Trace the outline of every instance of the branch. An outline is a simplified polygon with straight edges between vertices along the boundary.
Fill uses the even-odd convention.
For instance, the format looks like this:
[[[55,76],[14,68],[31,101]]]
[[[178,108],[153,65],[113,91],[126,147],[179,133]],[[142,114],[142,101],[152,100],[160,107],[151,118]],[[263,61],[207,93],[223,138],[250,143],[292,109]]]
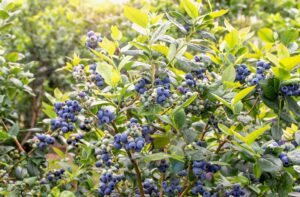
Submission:
[[[204,128],[203,129],[203,130],[199,139],[201,142],[203,140],[205,135],[208,130],[209,122],[209,120],[208,120]]]
[[[141,175],[140,170],[136,161],[133,159],[131,154],[130,151],[126,150],[127,153],[130,159],[130,160],[134,167],[136,174],[137,182],[141,196],[141,197],[145,197],[144,190],[143,188]]]
[[[163,182],[165,178],[165,173],[161,173],[161,181],[160,186],[161,184],[160,189],[160,193],[159,197],[163,197]]]
[[[24,152],[26,152],[18,140],[17,137],[14,136],[13,139],[17,146],[19,150],[19,151]],[[1,118],[1,122],[3,126],[7,133],[9,131],[3,120]]]
[[[219,145],[215,153],[218,154],[216,153],[220,153],[219,152],[225,143],[228,142],[229,136],[226,136],[226,137]]]

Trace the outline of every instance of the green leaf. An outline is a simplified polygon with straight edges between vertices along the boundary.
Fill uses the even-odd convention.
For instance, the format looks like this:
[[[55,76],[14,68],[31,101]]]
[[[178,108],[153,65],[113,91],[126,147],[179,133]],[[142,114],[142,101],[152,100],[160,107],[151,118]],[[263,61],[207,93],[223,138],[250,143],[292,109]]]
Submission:
[[[232,135],[232,133],[231,129],[230,129],[224,125],[219,123],[218,126],[221,131],[227,135]]]
[[[181,2],[184,9],[191,18],[196,19],[199,15],[198,9],[194,2],[193,2],[190,0],[182,0],[182,2]]]
[[[66,190],[62,192],[61,193],[59,197],[76,197],[74,193],[70,191],[66,191]]]
[[[288,70],[289,71],[290,71],[296,66],[300,63],[300,55],[296,55],[296,56],[289,57],[281,59],[280,60],[280,64],[284,66],[284,68]]]
[[[263,95],[268,98],[268,99],[273,100],[277,99],[277,96],[279,88],[279,80],[275,78],[268,78],[268,79],[261,81],[260,84],[263,90]]]
[[[256,86],[251,86],[249,87],[248,87],[242,90],[236,94],[232,101],[232,106],[233,106],[238,102],[240,101],[247,96],[250,92],[254,90]]]
[[[247,144],[250,145],[260,136],[266,131],[270,129],[271,127],[269,123],[268,125],[267,125],[263,127],[253,131],[248,135],[245,138]]]
[[[175,125],[177,129],[179,129],[183,128],[186,123],[186,115],[183,109],[176,111],[176,113],[172,113],[173,119],[172,117],[173,125]]]
[[[222,82],[234,82],[236,75],[236,71],[233,65],[231,65],[227,67],[226,68],[224,71],[222,75]]]
[[[296,101],[295,102],[294,98],[288,96],[286,97],[285,98],[287,102],[288,106],[288,108],[298,117],[300,117],[300,107]]]
[[[170,24],[171,24],[170,22],[166,22],[166,23],[161,24],[157,30],[155,31],[151,37],[150,43],[152,44],[160,38],[160,36],[164,35],[166,32],[171,26]]]
[[[179,29],[182,33],[187,34],[188,33],[184,27],[183,25],[178,22],[172,17],[167,13],[166,14],[166,15],[170,22],[174,24],[178,29],[179,27]]]
[[[0,19],[3,19],[4,20],[8,18],[9,17],[9,13],[4,10],[0,10]]]
[[[286,196],[291,190],[292,192],[294,182],[294,178],[293,177],[289,172],[285,172],[280,178],[280,181],[277,183],[279,183],[278,188],[279,196]]]
[[[59,149],[55,147],[52,147],[53,151],[59,156],[62,158],[65,158],[65,154]]]
[[[151,135],[151,137],[153,140],[153,144],[155,149],[159,149],[163,148],[170,143],[170,137],[171,136],[167,135],[153,134],[155,135]]]
[[[116,86],[121,79],[121,75],[119,71],[115,69],[113,69],[115,68],[107,63],[103,62],[97,65],[96,70],[104,79],[104,80],[108,85],[112,86]]]
[[[258,31],[258,35],[260,39],[266,42],[273,43],[274,43],[275,39],[274,41],[273,32],[271,29],[267,28],[263,28]]]
[[[238,36],[238,31],[234,29],[227,34],[226,35],[224,39],[229,49],[231,49],[236,48],[234,47],[238,44],[239,34]]]
[[[259,167],[258,163],[255,163],[253,166],[253,172],[256,178],[259,178],[260,177],[262,172],[261,171],[260,167]]]
[[[12,136],[16,137],[17,136],[19,132],[19,128],[17,124],[14,124],[10,129],[8,132],[9,135]]]
[[[300,149],[298,148],[294,150],[287,153],[287,155],[290,161],[295,165],[300,165]]]
[[[156,153],[149,155],[145,155],[147,156],[142,157],[142,160],[146,161],[144,162],[156,161],[169,158],[170,156],[170,155],[165,153],[159,152],[161,153]]]
[[[197,98],[198,94],[199,93],[194,93],[196,94],[192,94],[194,95],[192,96],[185,101],[185,102],[180,105],[175,107],[172,111],[173,114],[177,112],[177,111],[182,109],[188,106]]]
[[[23,86],[23,85],[22,81],[18,79],[13,77],[14,78],[10,78],[10,81],[17,87],[22,88]]]
[[[227,107],[233,111],[233,109],[229,103],[228,101],[227,103],[227,101],[220,97],[215,94],[211,93],[213,97],[214,97],[223,104]]]
[[[0,141],[4,141],[10,138],[11,137],[8,133],[1,131],[0,132]]]
[[[148,14],[144,12],[143,11],[132,7],[126,6],[124,6],[124,14],[129,20],[138,25],[144,28],[146,28],[148,24],[149,18],[148,19]]]
[[[298,38],[298,34],[299,34],[297,30],[293,29],[289,30],[287,30],[283,31],[280,35],[280,40],[284,45],[288,45],[290,43],[294,41]]]
[[[282,170],[283,166],[282,161],[280,159],[268,154],[258,160],[258,164],[261,170],[265,172],[276,173]]]

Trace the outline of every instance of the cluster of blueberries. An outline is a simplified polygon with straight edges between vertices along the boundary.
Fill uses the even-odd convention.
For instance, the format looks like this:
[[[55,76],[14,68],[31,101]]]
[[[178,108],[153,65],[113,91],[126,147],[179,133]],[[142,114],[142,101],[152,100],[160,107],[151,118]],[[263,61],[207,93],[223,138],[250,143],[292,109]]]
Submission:
[[[151,196],[159,196],[159,188],[154,184],[152,179],[147,179],[143,182],[143,186],[144,192],[145,194]],[[141,197],[140,192],[137,188],[136,193],[136,197]]]
[[[166,172],[169,167],[169,165],[165,159],[161,160],[159,165],[158,168],[161,173],[166,173]]]
[[[211,197],[211,193],[208,191],[206,191],[204,187],[202,182],[199,180],[197,181],[196,182],[193,188],[192,189],[192,194],[196,196],[198,196],[200,194],[204,197]]]
[[[264,80],[265,78],[264,71],[269,70],[271,68],[271,64],[268,62],[262,61],[258,61],[256,65],[257,65],[256,72],[256,73],[255,77],[251,80],[250,85],[254,85],[259,84],[257,83],[261,80]]]
[[[284,166],[287,167],[290,165],[288,158],[286,154],[287,153],[282,152],[279,156],[279,157],[281,160]]]
[[[228,196],[231,195],[234,197],[238,197],[243,196],[245,195],[245,191],[241,189],[241,188],[240,184],[234,184],[232,190],[230,191]]]
[[[192,73],[194,73],[198,79],[206,79],[205,73],[206,69],[202,67],[198,70],[193,70]]]
[[[87,36],[86,47],[94,49],[97,48],[99,42],[102,42],[102,38],[101,37],[96,35],[95,32],[91,31],[90,30],[87,34]]]
[[[116,115],[113,113],[115,112],[113,112],[108,109],[99,109],[98,114],[97,112],[98,121],[100,125],[106,124],[112,122],[114,119],[115,121]]]
[[[241,65],[237,65],[236,68],[236,76],[235,81],[244,82],[247,76],[248,76],[252,73],[251,72],[247,67],[245,64],[239,64]]]
[[[104,79],[100,74],[96,72],[97,64],[95,63],[93,64],[91,64],[89,68],[89,70],[94,74],[92,75],[91,76],[91,80],[93,80],[94,79],[96,84],[98,87],[102,87],[104,84]]]
[[[165,193],[166,195],[171,197],[176,196],[176,194],[180,193],[182,190],[182,186],[180,186],[180,179],[175,179],[177,178],[170,180],[170,184],[169,185],[167,181],[164,181],[162,185]]]
[[[96,152],[97,156],[96,157],[101,159],[97,161],[95,165],[95,166],[99,168],[102,167],[103,163],[104,164],[109,167],[111,166],[112,162],[111,156],[108,152],[106,148],[102,149]]]
[[[156,102],[159,104],[163,104],[171,95],[170,90],[164,87],[158,87],[156,90],[157,95]]]
[[[84,135],[83,137],[83,134],[79,134],[77,135],[73,138],[71,138],[67,139],[67,144],[69,145],[73,145],[74,147],[78,147],[78,143],[79,143],[82,138],[83,140]]]
[[[108,196],[112,194],[115,189],[116,186],[118,182],[120,182],[122,180],[122,176],[120,175],[115,175],[111,173],[103,173],[100,177],[100,181],[98,191],[99,196]]]
[[[62,133],[66,133],[73,130],[75,128],[74,127],[72,123],[77,121],[77,119],[76,114],[80,112],[82,108],[77,100],[67,100],[65,103],[61,102],[56,102],[54,105],[54,107],[55,111],[59,118],[53,119],[51,121],[51,130],[53,131],[59,128],[61,128]]]
[[[240,197],[245,195],[245,191],[241,189],[241,188],[240,184],[234,184],[232,190],[228,191],[226,191],[223,185],[218,185],[216,188],[216,189],[215,193],[210,192],[205,190],[203,183],[201,181],[197,181],[195,184],[195,185],[192,190],[192,194],[195,195],[201,194],[204,197],[219,197],[221,193],[222,194],[221,196],[229,197],[231,196],[236,197]]]
[[[146,142],[149,143],[152,141],[151,136],[151,134],[153,134],[155,130],[147,124],[146,124],[142,126],[142,135]]]
[[[119,150],[123,147],[126,149],[124,150],[129,150],[137,152],[140,152],[143,148],[145,144],[145,140],[142,136],[142,134],[139,135],[138,130],[140,126],[139,125],[137,121],[137,119],[133,118],[130,119],[129,127],[131,128],[135,128],[138,129],[134,131],[134,135],[130,135],[132,134],[125,131],[122,133],[121,134],[119,133],[114,136],[114,147]]]
[[[171,81],[169,77],[170,76],[166,76],[166,77],[162,79],[158,78],[157,77],[154,81],[154,85],[158,87],[162,87],[161,86],[166,88],[169,89],[170,89],[171,85]]]
[[[48,146],[46,145],[50,145],[54,144],[55,140],[54,137],[48,135],[42,134],[37,134],[36,136],[39,141],[38,148],[42,150],[46,148]]]
[[[300,88],[299,84],[291,84],[287,85],[282,85],[280,89],[283,94],[287,96],[300,96],[300,91],[299,86]]]
[[[213,175],[213,173],[215,173],[221,169],[221,167],[219,165],[211,164],[205,161],[201,160],[199,161],[193,161],[192,169],[195,176],[201,179],[202,180],[211,180]]]
[[[146,85],[149,85],[150,83],[151,82],[147,79],[143,78],[135,85],[135,90],[140,94],[142,94],[147,91]]]
[[[61,170],[57,170],[53,172],[48,172],[47,175],[47,179],[43,178],[41,181],[42,184],[46,184],[48,180],[50,182],[55,182],[59,180],[60,179],[62,179],[62,177],[65,171],[64,169],[59,169]]]
[[[195,82],[194,77],[191,73],[187,73],[185,76],[186,82],[187,85],[193,87],[197,86],[196,85],[196,80]]]
[[[182,94],[185,94],[191,91],[189,90],[191,89],[187,88],[183,87],[185,86],[178,86],[177,91]]]
[[[91,128],[89,125],[90,121],[87,119],[85,119],[83,123],[82,121],[79,126],[80,129],[86,132],[88,132],[92,129]]]

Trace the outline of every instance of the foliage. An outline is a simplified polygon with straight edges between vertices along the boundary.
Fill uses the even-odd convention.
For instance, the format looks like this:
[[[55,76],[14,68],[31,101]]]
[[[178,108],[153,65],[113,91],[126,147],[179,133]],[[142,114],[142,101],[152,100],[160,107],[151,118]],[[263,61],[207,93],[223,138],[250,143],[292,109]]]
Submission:
[[[264,19],[266,26],[258,29],[230,24],[226,18],[233,18],[240,5],[238,2],[230,4],[232,11],[225,9],[227,2],[220,3],[184,0],[174,4],[167,10],[163,8],[124,6],[124,27],[117,23],[99,33],[88,30],[79,52],[74,54],[66,65],[57,71],[63,76],[72,75],[72,85],[68,90],[55,87],[53,95],[46,93],[47,100],[43,101],[45,132],[40,132],[21,145],[18,140],[20,130],[18,124],[11,124],[6,116],[1,117],[3,128],[7,130],[0,133],[0,140],[7,145],[1,146],[1,155],[0,194],[10,196],[115,196],[281,196],[299,196],[299,151],[300,135],[299,131],[300,107],[298,103],[300,94],[298,34],[292,24],[286,32]],[[49,61],[54,62],[77,49],[70,46],[69,50],[56,47],[61,53],[54,50],[36,33],[38,39]],[[21,69],[12,82],[13,77],[2,74],[4,81],[13,85],[13,90],[30,92],[23,85],[29,85],[30,79],[21,77]],[[270,1],[252,1],[250,8],[259,11],[258,16],[272,15],[272,8],[263,13],[258,5],[268,6]],[[20,60],[4,54],[2,68],[4,69]],[[271,7],[280,10],[282,2],[289,10],[297,4],[293,1],[280,1]],[[59,21],[69,34],[73,27],[65,21]],[[50,7],[60,13],[52,15],[61,18],[63,7]],[[37,17],[33,17],[32,25],[45,22]],[[31,44],[21,40],[22,48],[29,49]],[[79,34],[70,34],[70,39],[83,36]],[[7,24],[10,20],[5,14],[1,14]],[[12,105],[3,107],[6,111],[13,109]],[[57,159],[50,159],[49,152],[53,154]],[[282,17],[290,17],[283,10]],[[57,59],[51,59],[51,50]],[[32,51],[27,58],[32,61]],[[10,92],[0,92],[6,97]],[[49,34],[55,33],[49,26]],[[17,80],[21,81],[22,86],[18,86]],[[217,11],[213,8],[217,6],[221,6]],[[130,30],[126,21],[130,21]],[[40,5],[33,1],[33,5]]]

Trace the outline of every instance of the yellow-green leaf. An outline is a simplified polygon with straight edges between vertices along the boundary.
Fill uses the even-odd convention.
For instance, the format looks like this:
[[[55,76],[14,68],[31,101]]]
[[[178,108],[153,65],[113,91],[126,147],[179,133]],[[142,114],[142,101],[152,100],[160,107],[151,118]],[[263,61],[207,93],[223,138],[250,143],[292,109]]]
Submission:
[[[109,85],[112,86],[116,86],[120,80],[121,79],[121,75],[119,71],[115,69],[114,68],[114,67],[107,63],[103,62],[97,65],[96,71],[103,77],[105,82]]]
[[[57,88],[55,88],[54,91],[54,95],[56,99],[60,99],[63,95],[63,93]]]
[[[129,20],[138,25],[145,28],[147,27],[149,18],[147,13],[142,11],[138,9],[127,6],[125,6],[124,9],[124,14]]]
[[[53,151],[59,156],[62,158],[65,158],[65,154],[59,149],[55,147],[52,147]]]
[[[270,129],[272,127],[269,124],[263,127],[253,131],[248,135],[247,136],[245,139],[246,139],[246,143],[249,145],[250,145],[260,136],[266,131]]]
[[[99,44],[105,51],[107,51],[110,56],[112,56],[114,53],[116,49],[115,43],[111,41],[106,38],[102,39],[104,40]]]
[[[222,9],[222,10],[215,11],[209,14],[210,16],[214,18],[222,16],[226,14],[229,10],[227,8],[226,10]]]
[[[182,2],[181,2],[183,7],[186,12],[191,18],[196,19],[199,15],[198,9],[194,2],[193,2],[190,0],[182,0]]]
[[[115,40],[121,40],[122,36],[122,34],[117,27],[118,26],[111,26],[111,37]]]
[[[167,46],[160,44],[156,44],[151,46],[152,49],[161,53],[165,55],[165,56],[169,56],[168,55],[169,50]]]
[[[290,72],[287,70],[283,68],[279,67],[272,67],[272,70],[274,74],[278,79],[283,80],[288,80],[290,77]]]
[[[233,106],[238,102],[248,95],[256,86],[251,86],[242,90],[238,93],[236,95],[233,99],[232,102],[232,106]]]
[[[238,43],[238,37],[239,39],[238,32],[238,31],[234,29],[227,34],[226,35],[224,39],[225,40],[227,45],[229,49],[233,49]]]
[[[300,63],[300,55],[295,55],[297,56],[287,57],[280,60],[280,64],[284,66],[286,69],[290,71],[296,66]]]
[[[274,42],[273,31],[271,29],[267,28],[263,28],[258,31],[258,35],[260,39],[266,42],[272,43]]]

